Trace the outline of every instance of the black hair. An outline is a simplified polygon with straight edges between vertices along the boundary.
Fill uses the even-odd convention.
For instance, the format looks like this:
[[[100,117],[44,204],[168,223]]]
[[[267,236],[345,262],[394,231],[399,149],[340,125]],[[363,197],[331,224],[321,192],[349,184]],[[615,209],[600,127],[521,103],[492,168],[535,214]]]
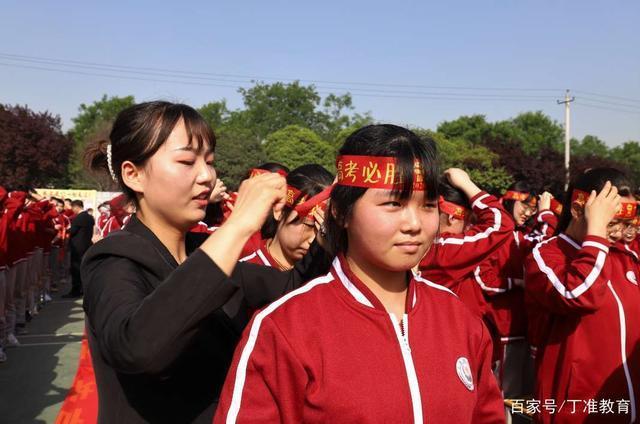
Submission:
[[[84,204],[82,200],[74,200],[72,201],[71,202],[71,207],[76,206],[84,209]]]
[[[566,230],[572,218],[571,211],[573,189],[584,191],[590,194],[592,190],[600,192],[608,180],[618,189],[618,194],[624,197],[632,195],[632,191],[630,182],[626,175],[618,169],[607,167],[602,168],[595,168],[589,169],[580,175],[570,184],[566,195],[563,202],[563,210],[555,234],[560,234]]]
[[[71,203],[72,201],[73,200],[69,198],[65,198],[64,201],[64,202],[68,202]]]
[[[202,221],[207,224],[208,227],[216,226],[220,226],[223,222],[224,218],[224,214],[223,205],[224,200],[214,203],[209,203],[206,208],[205,215]]]
[[[58,204],[60,204],[64,206],[64,202],[63,199],[56,197],[52,196],[51,199],[53,201]]]
[[[529,193],[529,195],[524,201],[524,203],[530,203],[534,199],[536,199],[536,192],[532,188],[530,184],[525,180],[519,180],[509,186],[508,191],[514,191],[522,193]],[[516,200],[510,199],[505,199],[502,203],[504,209],[513,217],[515,202],[516,204]]]
[[[90,169],[110,174],[107,161],[107,146],[111,144],[111,166],[119,186],[129,200],[134,202],[137,207],[137,199],[133,190],[124,184],[121,174],[121,166],[123,162],[130,161],[138,166],[144,165],[166,141],[178,122],[183,119],[190,145],[196,140],[195,150],[199,152],[204,148],[215,150],[216,139],[212,129],[197,111],[191,107],[183,104],[176,104],[164,101],[153,101],[135,105],[125,109],[117,115],[109,136],[109,140],[100,140],[93,142],[85,152],[85,160]]]
[[[296,168],[286,176],[287,184],[301,191],[301,195],[310,198],[321,192],[327,187],[332,184],[334,177],[330,172],[320,165],[314,164],[307,164]],[[271,214],[261,229],[261,234],[263,239],[273,238],[276,234],[279,223]],[[289,206],[285,206],[282,212],[282,216],[279,222],[285,222],[295,207]]]
[[[401,200],[409,199],[413,192],[414,166],[415,161],[419,162],[422,172],[425,186],[425,195],[427,199],[434,200],[438,199],[438,171],[436,145],[434,140],[429,137],[421,137],[408,129],[398,126],[389,124],[367,125],[352,133],[345,141],[337,155],[354,155],[394,157],[396,161],[396,175],[393,181],[399,181],[399,188],[395,191]],[[352,214],[354,205],[359,198],[363,196],[367,188],[336,185],[332,191],[330,200],[331,212],[327,214],[326,221],[327,236],[326,237],[328,250],[333,254],[346,252],[348,245],[347,233],[344,226]]]
[[[274,162],[267,162],[259,165],[253,168],[252,169],[259,169],[268,171],[273,173],[282,172],[286,174],[290,172],[288,167],[282,164]],[[251,169],[247,171],[247,172],[243,179],[248,179],[251,175],[252,170]]]
[[[443,197],[447,201],[466,208],[471,210],[471,205],[468,198],[463,191],[459,189],[454,187],[443,177],[442,178],[438,186],[439,195]]]

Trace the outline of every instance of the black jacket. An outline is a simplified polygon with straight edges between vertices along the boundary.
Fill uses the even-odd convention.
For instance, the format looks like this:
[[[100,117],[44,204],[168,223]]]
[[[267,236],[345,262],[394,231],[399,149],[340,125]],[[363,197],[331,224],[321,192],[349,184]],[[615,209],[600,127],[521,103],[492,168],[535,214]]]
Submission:
[[[94,245],[86,254],[82,266],[87,333],[98,386],[100,423],[211,423],[219,395],[238,340],[249,319],[248,311],[261,307],[312,278],[328,272],[330,261],[322,249],[314,245],[307,256],[291,271],[284,273],[268,267],[238,263],[230,279],[198,246],[207,238],[202,234],[189,234],[187,238],[188,259],[179,266],[167,249],[148,228],[133,215],[125,230],[115,232]]]
[[[69,243],[71,253],[78,258],[78,263],[83,254],[91,247],[92,243],[93,230],[95,222],[93,217],[86,211],[80,213],[72,220],[70,230],[69,229],[70,237]]]

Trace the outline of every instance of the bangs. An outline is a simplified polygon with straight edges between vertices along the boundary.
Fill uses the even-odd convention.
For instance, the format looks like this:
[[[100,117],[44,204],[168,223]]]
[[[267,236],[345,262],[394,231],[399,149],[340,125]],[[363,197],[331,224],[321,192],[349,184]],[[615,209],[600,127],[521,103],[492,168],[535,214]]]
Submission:
[[[143,123],[142,127],[150,126],[154,127],[146,130],[154,134],[152,140],[147,146],[144,156],[148,157],[155,153],[166,141],[175,127],[182,118],[189,141],[188,147],[193,148],[197,153],[201,153],[205,149],[212,152],[214,151],[216,142],[215,136],[213,131],[206,121],[202,118],[198,112],[189,106],[181,104],[167,104],[165,107],[158,111],[150,122]]]
[[[201,153],[204,149],[208,152],[215,152],[216,141],[214,133],[212,129],[206,121],[201,116],[197,111],[189,107],[182,111],[182,115],[189,140],[189,147],[195,147],[196,153]]]
[[[412,143],[407,140],[404,142],[400,141],[396,143],[393,155],[396,159],[395,176],[394,180],[399,182],[396,188],[391,191],[393,195],[405,200],[412,196],[414,189],[414,183],[418,182],[417,179],[421,178],[425,188],[425,198],[431,200],[437,199],[438,195],[438,168],[435,153],[435,146],[429,148],[427,139],[419,143]]]

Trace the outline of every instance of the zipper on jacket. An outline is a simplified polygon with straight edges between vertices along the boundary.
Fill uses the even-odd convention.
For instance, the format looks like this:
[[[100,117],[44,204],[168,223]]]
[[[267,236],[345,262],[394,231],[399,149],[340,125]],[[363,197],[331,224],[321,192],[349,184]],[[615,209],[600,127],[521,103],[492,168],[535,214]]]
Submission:
[[[614,297],[618,307],[620,326],[620,336],[621,356],[623,368],[628,388],[630,398],[631,416],[631,422],[635,422],[636,416],[635,396],[631,377],[627,361],[626,350],[626,320],[623,306],[621,301],[615,290],[614,290],[610,280],[607,285]]]
[[[406,373],[410,392],[414,421],[417,424],[423,424],[422,408],[422,404],[420,391],[416,372],[411,353],[408,337],[408,318],[407,314],[404,314],[399,325],[395,316],[396,315],[390,313],[389,315],[399,344],[402,355]]]

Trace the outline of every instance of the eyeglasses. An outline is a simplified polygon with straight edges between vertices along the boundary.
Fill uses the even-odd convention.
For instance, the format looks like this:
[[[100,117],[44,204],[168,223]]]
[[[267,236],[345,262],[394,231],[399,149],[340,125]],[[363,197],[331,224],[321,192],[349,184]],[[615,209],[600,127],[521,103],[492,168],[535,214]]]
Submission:
[[[619,220],[615,220],[613,221],[612,221],[608,224],[607,229],[610,232],[625,231],[633,225],[633,224],[632,220],[623,221]]]

